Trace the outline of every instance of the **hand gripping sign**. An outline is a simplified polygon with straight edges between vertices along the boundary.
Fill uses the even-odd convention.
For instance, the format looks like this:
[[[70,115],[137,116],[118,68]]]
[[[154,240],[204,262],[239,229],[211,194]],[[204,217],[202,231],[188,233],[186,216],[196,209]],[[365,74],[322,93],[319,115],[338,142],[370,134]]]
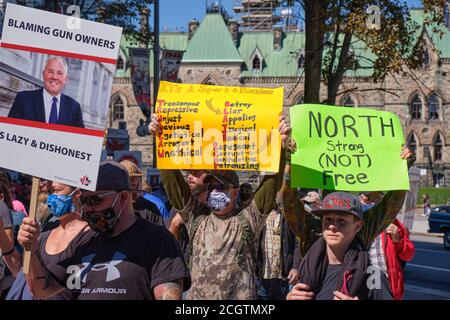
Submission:
[[[245,170],[277,172],[280,159],[281,141],[278,129],[279,119],[282,109],[283,89],[231,87],[190,84],[178,84],[166,82],[161,82],[155,109],[163,129],[157,138],[157,169],[207,169],[230,170]]]
[[[356,191],[400,190],[409,190],[409,183],[406,160],[402,160],[400,156],[402,146],[404,142],[402,129],[398,117],[392,113],[373,110],[366,108],[354,108],[306,104],[291,107],[290,116],[294,139],[296,143],[297,149],[292,156],[292,164],[291,181],[292,187],[317,188],[331,190]]]

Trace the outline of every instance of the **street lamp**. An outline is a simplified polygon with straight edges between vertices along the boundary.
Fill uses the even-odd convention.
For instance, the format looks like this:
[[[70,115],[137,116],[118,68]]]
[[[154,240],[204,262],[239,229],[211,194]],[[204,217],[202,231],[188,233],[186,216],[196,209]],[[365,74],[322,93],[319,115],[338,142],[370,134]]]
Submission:
[[[156,101],[159,87],[160,77],[160,62],[159,58],[160,54],[159,41],[159,0],[153,0],[154,8],[154,24],[153,28],[154,32],[153,43],[153,56],[154,60],[153,77],[153,112],[155,112]],[[148,127],[151,120],[150,116],[148,116],[145,121],[140,118],[139,125],[136,130],[137,136],[144,137],[150,135]],[[153,167],[157,168],[156,167],[156,139],[157,138],[153,137]]]

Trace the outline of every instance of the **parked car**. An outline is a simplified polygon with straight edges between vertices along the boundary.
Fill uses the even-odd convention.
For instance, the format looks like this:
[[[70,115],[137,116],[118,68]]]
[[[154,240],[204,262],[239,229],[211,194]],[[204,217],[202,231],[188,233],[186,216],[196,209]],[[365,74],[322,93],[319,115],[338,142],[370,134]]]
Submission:
[[[444,233],[443,242],[445,248],[450,250],[450,205],[445,205],[441,206],[432,207],[430,215],[428,219],[429,224],[429,228],[428,232],[433,233]]]

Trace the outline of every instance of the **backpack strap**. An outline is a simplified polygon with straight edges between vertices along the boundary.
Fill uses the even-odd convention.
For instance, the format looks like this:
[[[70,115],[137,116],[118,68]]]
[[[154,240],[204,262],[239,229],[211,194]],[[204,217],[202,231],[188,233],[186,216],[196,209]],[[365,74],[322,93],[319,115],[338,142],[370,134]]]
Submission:
[[[238,246],[238,263],[241,268],[244,268],[245,264],[243,253],[243,249],[245,244],[247,243],[253,260],[257,259],[256,258],[254,245],[254,241],[255,235],[251,228],[251,226],[248,220],[244,214],[244,210],[241,210],[236,216],[242,229],[242,234]]]

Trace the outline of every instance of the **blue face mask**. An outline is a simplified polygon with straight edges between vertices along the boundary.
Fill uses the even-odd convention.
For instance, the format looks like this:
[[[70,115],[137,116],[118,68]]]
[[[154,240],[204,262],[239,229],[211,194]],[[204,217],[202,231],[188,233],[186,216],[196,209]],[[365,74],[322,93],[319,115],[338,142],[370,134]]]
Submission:
[[[75,210],[71,195],[58,195],[52,194],[50,195],[49,195],[47,200],[47,204],[50,209],[55,217],[60,217],[66,214]]]

